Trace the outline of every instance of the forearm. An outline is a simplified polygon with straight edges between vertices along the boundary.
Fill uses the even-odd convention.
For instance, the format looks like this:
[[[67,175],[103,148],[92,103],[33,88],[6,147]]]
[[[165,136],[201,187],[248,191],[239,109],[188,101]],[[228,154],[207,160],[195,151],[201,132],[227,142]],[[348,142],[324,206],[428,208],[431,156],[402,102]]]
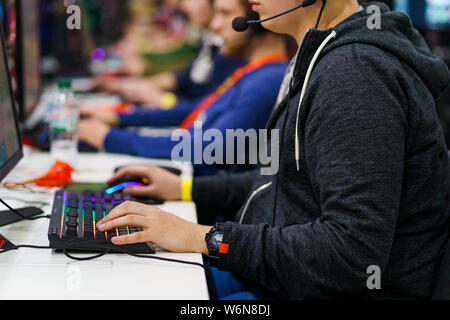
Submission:
[[[121,127],[151,127],[175,127],[179,126],[182,122],[189,114],[195,108],[195,104],[181,101],[174,109],[168,110],[163,110],[141,111],[126,115],[119,115],[119,123]]]
[[[203,255],[208,256],[209,252],[208,253],[207,245],[205,239],[206,236],[212,228],[211,226],[194,225],[193,228],[191,243],[192,252],[194,253],[198,253]]]
[[[141,136],[137,133],[119,129],[112,129],[108,134],[104,142],[104,147],[107,152],[126,154],[150,158],[165,159],[170,159],[172,150],[176,143],[176,142],[171,141],[171,137],[149,137]]]

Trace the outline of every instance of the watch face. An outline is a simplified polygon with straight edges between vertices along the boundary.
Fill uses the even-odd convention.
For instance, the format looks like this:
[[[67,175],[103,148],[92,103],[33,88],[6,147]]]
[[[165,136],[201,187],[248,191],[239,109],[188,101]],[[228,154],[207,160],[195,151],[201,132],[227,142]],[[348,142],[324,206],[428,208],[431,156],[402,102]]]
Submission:
[[[223,241],[223,234],[221,233],[216,233],[215,235],[214,233],[213,240],[214,242],[218,244],[222,243]]]

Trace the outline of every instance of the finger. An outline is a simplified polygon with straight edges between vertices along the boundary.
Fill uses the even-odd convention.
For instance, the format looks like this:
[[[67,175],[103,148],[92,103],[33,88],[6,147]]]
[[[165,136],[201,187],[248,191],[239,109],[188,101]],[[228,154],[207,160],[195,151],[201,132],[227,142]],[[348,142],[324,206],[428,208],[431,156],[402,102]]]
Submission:
[[[111,179],[109,179],[107,183],[110,184],[126,176],[133,176],[146,177],[148,178],[149,167],[143,166],[133,166],[131,167],[126,167],[121,169],[117,172],[114,175]]]
[[[119,236],[111,238],[112,243],[116,245],[126,245],[140,243],[146,242],[145,240],[145,236],[143,232],[138,232],[130,235]]]
[[[117,228],[126,227],[144,227],[144,221],[145,223],[143,216],[135,215],[136,214],[131,214],[129,215],[128,215],[117,218],[105,223],[101,222],[97,223],[97,227],[101,233],[102,232],[113,230]]]
[[[124,193],[128,195],[130,195],[134,197],[150,197],[155,196],[155,189],[153,186],[149,186],[147,187],[129,187],[123,190]]]
[[[118,218],[124,216],[131,214],[140,215],[144,215],[144,212],[146,208],[146,206],[142,204],[128,201],[115,208],[107,215],[102,219],[98,222],[101,224],[105,224],[108,222]]]

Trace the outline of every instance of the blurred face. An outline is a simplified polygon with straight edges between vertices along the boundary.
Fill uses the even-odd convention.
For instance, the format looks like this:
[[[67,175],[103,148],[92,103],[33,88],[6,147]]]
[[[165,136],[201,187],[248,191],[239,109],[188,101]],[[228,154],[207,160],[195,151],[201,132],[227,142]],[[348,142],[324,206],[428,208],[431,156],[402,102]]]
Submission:
[[[235,32],[232,27],[232,22],[235,17],[246,16],[246,11],[240,0],[214,0],[214,15],[210,27],[212,31],[223,38],[224,42],[224,46],[222,47],[222,51],[225,55],[232,56],[238,56],[243,47],[247,44],[250,33],[250,30],[242,33]]]
[[[210,0],[181,0],[180,5],[181,10],[187,15],[190,24],[198,26],[208,27],[212,17],[213,13],[212,8],[212,4]]]

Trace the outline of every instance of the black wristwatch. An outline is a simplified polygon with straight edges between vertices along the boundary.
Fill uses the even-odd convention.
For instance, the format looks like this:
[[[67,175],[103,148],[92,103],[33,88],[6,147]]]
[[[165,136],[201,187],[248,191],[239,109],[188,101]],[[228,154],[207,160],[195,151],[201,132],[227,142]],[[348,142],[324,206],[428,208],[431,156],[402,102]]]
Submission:
[[[221,223],[217,223],[206,236],[205,239],[207,246],[207,250],[208,248],[210,262],[213,267],[217,267],[219,260],[221,252],[221,247],[223,244],[223,240],[225,224]]]

